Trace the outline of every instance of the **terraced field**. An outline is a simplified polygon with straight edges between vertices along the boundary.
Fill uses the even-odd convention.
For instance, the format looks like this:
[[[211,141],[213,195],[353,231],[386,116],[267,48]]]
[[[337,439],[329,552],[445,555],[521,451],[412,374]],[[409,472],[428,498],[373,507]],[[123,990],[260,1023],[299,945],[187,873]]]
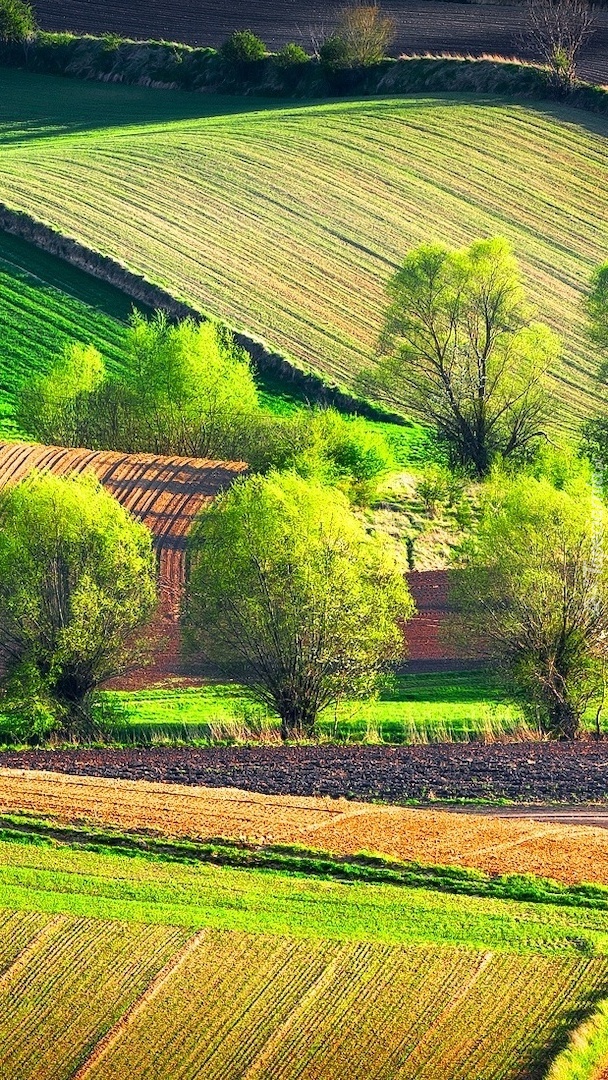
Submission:
[[[188,301],[267,341],[299,360],[346,382],[369,360],[381,322],[384,283],[412,244],[434,239],[459,244],[487,234],[502,233],[514,243],[537,312],[565,336],[565,354],[553,378],[570,418],[586,413],[593,405],[592,360],[584,333],[581,298],[592,267],[607,255],[608,233],[604,194],[608,177],[608,121],[559,107],[513,104],[451,96],[398,100],[353,101],[317,106],[261,104],[175,93],[82,83],[5,71],[0,76],[3,107],[0,135],[0,199],[109,254]]]

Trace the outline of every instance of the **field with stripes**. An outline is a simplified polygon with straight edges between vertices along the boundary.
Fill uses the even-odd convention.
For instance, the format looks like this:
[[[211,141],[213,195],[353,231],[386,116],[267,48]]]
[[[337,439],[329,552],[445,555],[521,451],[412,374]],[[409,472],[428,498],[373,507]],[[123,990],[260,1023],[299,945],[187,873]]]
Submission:
[[[154,786],[97,780],[96,805],[107,807],[106,824],[85,825],[93,807],[53,803],[54,817],[35,818],[14,776],[6,771],[1,778],[13,811],[0,817],[0,1076],[18,1080],[120,1080],[127,1076],[152,1080],[275,1080],[343,1080],[472,1080],[543,1080],[601,1010],[608,993],[608,888],[553,887],[552,899],[502,899],[483,894],[483,875],[462,871],[459,893],[454,871],[434,886],[420,876],[418,885],[344,879],[319,865],[293,862],[305,849],[292,847],[292,870],[237,865],[238,844],[230,851],[170,838],[175,816],[164,819],[164,832],[119,833],[108,825],[112,805],[128,814],[135,790]],[[231,818],[226,793],[220,794],[215,828],[233,836],[244,826]],[[193,798],[215,798],[211,791],[175,788],[171,804],[186,815]],[[312,816],[304,800],[283,800],[282,819]],[[490,819],[484,843],[504,855],[508,842],[493,831]],[[502,879],[514,888],[543,883],[529,875]],[[259,796],[256,814],[272,810],[272,800]],[[235,805],[257,800],[244,792],[232,792]],[[517,822],[504,825],[516,843]],[[339,816],[341,804],[325,805]],[[59,795],[64,780],[54,777]]]
[[[175,93],[79,82],[77,100],[61,79],[5,71],[0,75],[4,105],[0,120],[0,199],[138,271],[186,301],[267,342],[300,362],[348,384],[370,360],[382,321],[385,283],[411,246],[432,239],[462,245],[477,237],[501,233],[513,243],[537,314],[564,335],[564,354],[553,372],[554,386],[570,419],[590,411],[594,403],[593,360],[585,334],[581,301],[593,267],[604,258],[608,237],[603,195],[608,177],[604,144],[608,121],[557,105],[528,105],[458,96],[342,102],[310,106]]]

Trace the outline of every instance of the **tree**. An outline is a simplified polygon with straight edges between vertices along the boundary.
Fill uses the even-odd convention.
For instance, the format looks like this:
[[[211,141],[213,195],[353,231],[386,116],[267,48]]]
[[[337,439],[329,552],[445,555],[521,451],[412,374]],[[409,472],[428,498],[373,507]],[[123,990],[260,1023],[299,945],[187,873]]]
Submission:
[[[191,649],[201,649],[228,674],[246,683],[253,697],[279,713],[283,738],[313,735],[318,712],[346,696],[369,696],[385,664],[404,655],[403,634],[396,621],[406,619],[414,610],[409,592],[388,548],[380,541],[369,537],[338,492],[288,473],[265,476],[252,476],[236,483],[200,517],[191,537],[187,591],[186,635]]]
[[[31,5],[23,0],[0,0],[0,42],[11,43],[18,43],[24,41],[35,33],[37,28],[33,10]]]
[[[466,629],[486,646],[502,679],[528,708],[536,713],[545,732],[561,738],[575,738],[587,704],[601,691],[608,651],[608,513],[581,473],[557,489],[547,479],[522,476],[489,484],[477,533],[463,550],[463,567],[453,574],[452,594]]]
[[[384,59],[395,36],[395,24],[391,18],[383,14],[379,6],[374,3],[355,3],[342,9],[339,15],[336,31],[319,47],[319,56],[322,62],[330,67],[363,67],[378,63]]]
[[[594,19],[593,10],[588,0],[528,0],[528,27],[526,39],[535,55],[541,59],[548,67],[555,85],[569,90],[576,82],[577,61],[582,47],[592,34],[594,29]]]
[[[33,379],[25,384],[17,401],[16,420],[19,427],[42,442],[70,447],[84,445],[91,426],[91,398],[101,387],[106,376],[105,366],[102,357],[96,348],[78,343],[73,343],[65,348],[52,367],[48,374]]]
[[[454,466],[463,466],[483,478],[496,457],[525,457],[544,436],[549,409],[543,374],[558,352],[558,339],[546,326],[529,320],[516,261],[506,240],[496,238],[474,242],[469,248],[452,251],[441,245],[422,245],[412,251],[387,286],[391,300],[381,344],[383,356],[374,370],[363,375],[362,384],[396,404],[404,404],[435,426]]]
[[[141,634],[156,606],[156,569],[150,532],[143,525],[134,521],[123,507],[90,476],[59,477],[36,472],[27,479],[0,492],[0,667],[3,671],[2,687],[9,700],[20,694],[16,707],[30,709],[29,695],[36,692],[48,702],[56,728],[70,736],[91,734],[90,700],[92,692],[104,681],[125,671],[142,657]]]
[[[608,263],[604,263],[595,270],[591,280],[591,289],[586,304],[589,323],[589,335],[592,341],[603,350],[608,350]]]
[[[124,364],[120,374],[109,376],[98,353],[90,346],[71,346],[48,371],[23,389],[18,406],[18,418],[23,429],[38,440],[70,446],[81,445],[94,449],[109,448],[131,453],[146,452],[203,457],[239,457],[248,440],[250,420],[258,407],[258,397],[248,355],[237,347],[229,334],[210,322],[197,323],[189,319],[172,325],[161,312],[149,320],[134,313],[126,334]]]
[[[591,289],[586,301],[586,308],[588,319],[588,334],[591,341],[599,350],[601,357],[597,372],[597,380],[605,385],[608,380],[608,262],[596,269],[591,280]],[[583,423],[581,431],[581,448],[592,463],[605,490],[608,488],[608,416],[605,411],[600,410],[595,416],[589,418]]]

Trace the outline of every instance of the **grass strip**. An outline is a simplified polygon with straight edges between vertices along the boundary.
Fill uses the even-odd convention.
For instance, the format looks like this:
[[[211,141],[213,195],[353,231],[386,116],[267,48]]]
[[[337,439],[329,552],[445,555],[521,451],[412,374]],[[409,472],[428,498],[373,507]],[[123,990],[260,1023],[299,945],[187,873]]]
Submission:
[[[155,861],[189,864],[206,863],[235,868],[277,871],[285,874],[370,884],[387,884],[410,888],[423,888],[461,895],[588,908],[608,911],[608,887],[592,884],[565,885],[533,875],[508,874],[495,876],[469,868],[394,861],[374,853],[362,852],[352,856],[339,856],[294,845],[257,845],[220,838],[207,842],[166,838],[134,832],[130,833],[88,826],[60,824],[54,821],[21,815],[0,815],[0,841],[86,850],[102,855],[115,853]]]

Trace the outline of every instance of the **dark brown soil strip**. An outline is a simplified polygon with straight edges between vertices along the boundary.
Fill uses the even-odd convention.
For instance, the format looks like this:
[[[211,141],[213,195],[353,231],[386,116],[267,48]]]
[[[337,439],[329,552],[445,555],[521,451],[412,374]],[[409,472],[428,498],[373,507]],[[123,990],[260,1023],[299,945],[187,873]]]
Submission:
[[[262,793],[341,797],[392,802],[459,800],[510,801],[527,804],[561,804],[604,803],[608,812],[608,741],[575,743],[449,744],[407,747],[366,746],[238,747],[203,749],[179,748],[63,750],[39,750],[0,753],[0,766],[49,770],[74,774],[218,787],[231,786]]]

